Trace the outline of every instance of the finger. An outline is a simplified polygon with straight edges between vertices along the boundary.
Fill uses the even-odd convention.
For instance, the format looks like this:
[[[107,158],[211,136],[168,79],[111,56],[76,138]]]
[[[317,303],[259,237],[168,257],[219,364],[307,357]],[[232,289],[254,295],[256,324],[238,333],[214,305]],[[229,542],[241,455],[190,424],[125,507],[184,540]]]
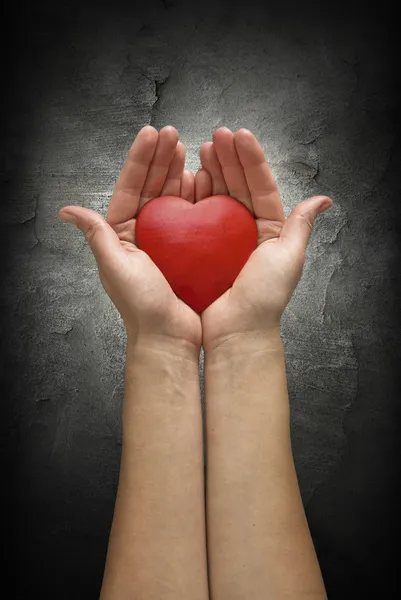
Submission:
[[[280,241],[286,245],[291,247],[296,252],[306,252],[307,247],[316,217],[332,206],[332,200],[326,196],[315,196],[307,199],[298,204],[291,212],[285,222],[280,234]]]
[[[181,184],[181,179],[184,169],[186,152],[185,145],[179,140],[175,149],[175,153],[170,165],[163,188],[160,194],[162,196],[172,195],[173,196],[180,196]]]
[[[84,234],[99,265],[110,264],[113,258],[121,255],[122,249],[118,236],[111,226],[105,220],[102,216],[93,210],[77,206],[68,206],[61,209],[59,213],[59,218],[65,222],[74,223]]]
[[[192,203],[196,202],[195,201],[195,178],[193,174],[190,170],[184,170],[181,180],[181,185],[180,196],[185,199]]]
[[[277,221],[284,221],[285,217],[276,182],[272,173],[267,163],[262,149],[256,138],[249,130],[243,128],[234,133],[234,142],[239,158],[244,170],[245,176],[251,196],[253,206],[256,217]]]
[[[138,211],[140,195],[147,176],[150,165],[156,149],[159,134],[155,128],[151,126],[145,126],[140,131],[136,137],[129,151],[127,159],[116,182],[108,209],[107,218],[107,222],[113,225],[117,223],[124,222],[134,217]]]
[[[228,195],[228,190],[220,164],[214,147],[213,142],[206,142],[200,146],[200,158],[202,166],[205,169],[210,173],[212,180],[212,195],[216,195],[221,194]]]
[[[172,161],[174,157],[179,135],[177,130],[171,126],[166,126],[160,131],[156,149],[140,196],[139,205],[139,211],[150,199],[160,196]]]
[[[248,185],[241,162],[240,162],[234,141],[234,135],[227,127],[221,127],[214,132],[213,139],[213,144],[217,155],[229,194],[238,200],[254,214],[250,191]]]
[[[212,195],[212,177],[208,171],[204,169],[199,169],[195,175],[195,202],[199,202],[199,201]]]

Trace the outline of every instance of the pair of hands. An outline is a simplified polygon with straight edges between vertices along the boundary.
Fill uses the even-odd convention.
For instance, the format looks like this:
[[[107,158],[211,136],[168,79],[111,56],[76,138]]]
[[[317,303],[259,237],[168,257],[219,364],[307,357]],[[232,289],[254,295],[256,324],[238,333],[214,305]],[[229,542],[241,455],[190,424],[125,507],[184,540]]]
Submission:
[[[279,329],[281,317],[301,277],[309,239],[316,216],[333,205],[327,196],[316,196],[303,201],[295,207],[286,220],[275,180],[265,159],[263,151],[254,135],[248,129],[241,129],[234,134],[224,127],[215,130],[212,142],[205,142],[200,149],[201,168],[195,175],[184,168],[186,150],[175,127],[167,126],[158,132],[153,126],[144,126],[137,135],[114,188],[106,220],[95,211],[77,206],[63,207],[58,215],[61,220],[74,223],[84,234],[96,259],[102,285],[123,318],[128,336],[137,341],[156,346],[162,340],[198,350],[202,344],[206,352],[230,344],[241,338],[260,339]],[[177,297],[159,269],[147,255],[135,246],[135,219],[145,203],[158,196],[176,195],[192,203],[217,194],[230,195],[245,205],[255,217],[258,231],[258,247],[252,254],[231,288],[199,315]]]

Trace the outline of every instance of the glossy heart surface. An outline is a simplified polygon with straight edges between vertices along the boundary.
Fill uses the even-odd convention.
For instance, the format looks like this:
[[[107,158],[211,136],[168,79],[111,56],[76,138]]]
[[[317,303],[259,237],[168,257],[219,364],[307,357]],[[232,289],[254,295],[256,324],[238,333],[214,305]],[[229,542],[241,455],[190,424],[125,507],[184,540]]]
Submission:
[[[251,254],[256,249],[258,236],[256,223],[252,215],[244,205],[230,196],[216,194],[193,204],[182,198],[174,196],[157,197],[146,203],[137,217],[135,234],[137,247],[147,253],[163,274],[178,297],[196,311],[200,313],[230,288]]]

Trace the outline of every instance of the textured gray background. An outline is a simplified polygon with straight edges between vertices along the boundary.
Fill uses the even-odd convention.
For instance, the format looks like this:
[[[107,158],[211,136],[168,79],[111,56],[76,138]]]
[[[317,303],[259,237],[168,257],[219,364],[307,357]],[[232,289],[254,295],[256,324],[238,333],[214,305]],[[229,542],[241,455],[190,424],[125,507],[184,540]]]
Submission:
[[[286,214],[305,196],[322,193],[332,196],[335,206],[317,221],[309,246],[304,275],[282,319],[292,413],[293,446],[302,494],[330,598],[362,597],[367,590],[381,589],[392,568],[392,535],[396,518],[395,480],[398,475],[399,393],[396,383],[400,357],[397,301],[399,297],[398,233],[400,148],[393,15],[382,8],[380,14],[350,5],[341,13],[329,7],[248,2],[241,4],[149,0],[143,3],[92,9],[81,4],[10,11],[10,23],[18,23],[2,80],[7,83],[2,127],[4,148],[1,207],[2,283],[0,292],[2,323],[2,444],[5,532],[3,536],[15,598],[29,598],[35,591],[42,598],[98,598],[117,483],[120,453],[125,335],[121,320],[99,283],[95,262],[80,232],[58,221],[57,214],[62,205],[79,204],[105,213],[115,181],[134,138],[143,125],[175,126],[187,148],[187,167],[195,171],[200,167],[199,148],[219,125],[252,130],[261,142],[279,184]]]

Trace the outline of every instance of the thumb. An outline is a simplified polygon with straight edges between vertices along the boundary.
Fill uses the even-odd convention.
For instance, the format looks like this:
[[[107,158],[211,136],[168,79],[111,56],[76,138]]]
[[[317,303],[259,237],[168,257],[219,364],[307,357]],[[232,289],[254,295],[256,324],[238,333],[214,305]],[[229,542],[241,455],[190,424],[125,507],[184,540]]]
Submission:
[[[116,252],[121,252],[121,245],[118,236],[102,216],[93,210],[77,206],[66,206],[61,209],[58,216],[63,222],[75,224],[82,232],[85,236],[98,263],[102,263],[112,254]]]
[[[280,238],[283,238],[285,244],[294,246],[298,250],[301,248],[306,250],[313,227],[315,221],[317,216],[332,206],[333,202],[328,196],[314,196],[300,202],[291,212],[285,222],[280,234]]]

